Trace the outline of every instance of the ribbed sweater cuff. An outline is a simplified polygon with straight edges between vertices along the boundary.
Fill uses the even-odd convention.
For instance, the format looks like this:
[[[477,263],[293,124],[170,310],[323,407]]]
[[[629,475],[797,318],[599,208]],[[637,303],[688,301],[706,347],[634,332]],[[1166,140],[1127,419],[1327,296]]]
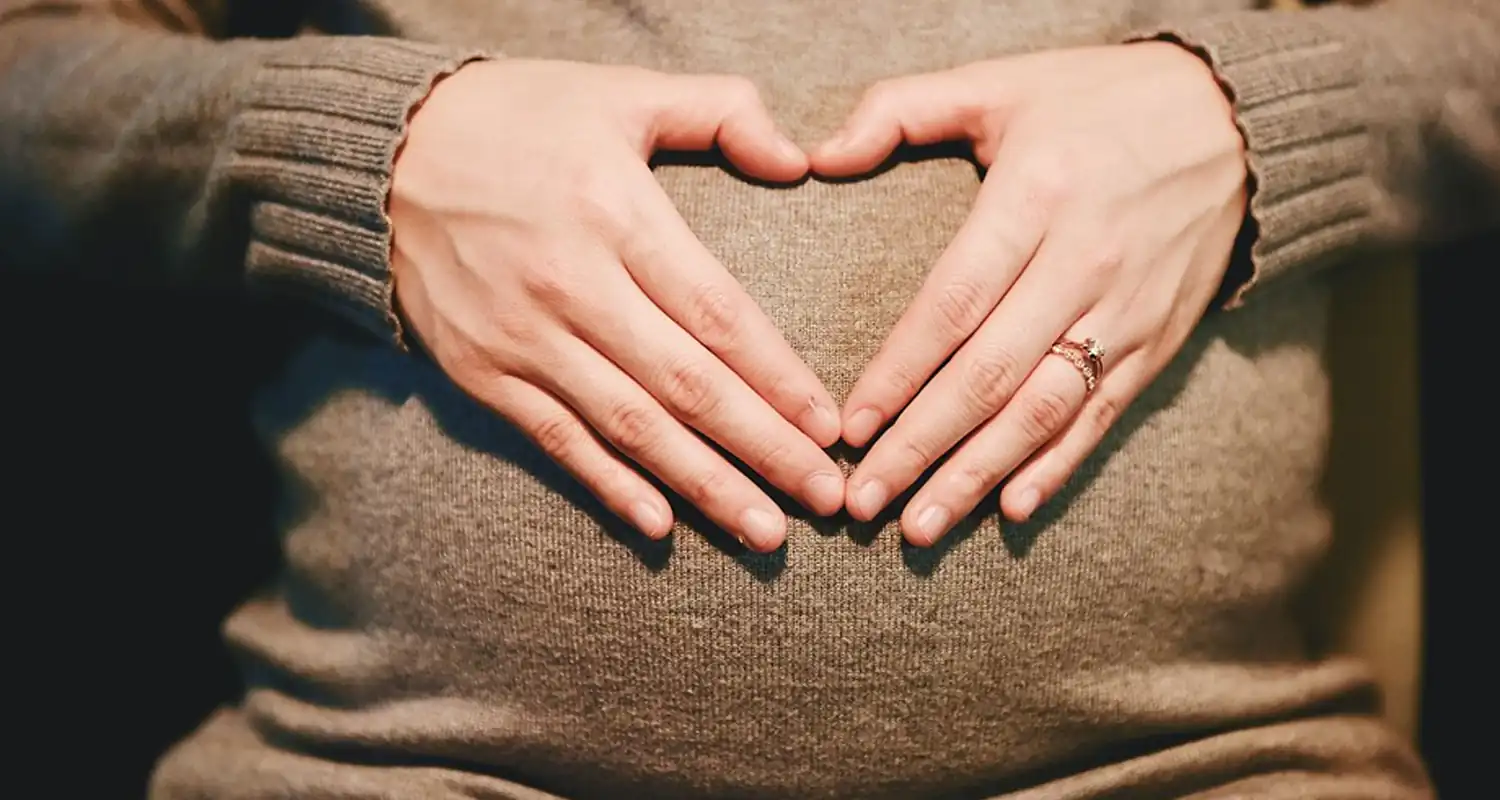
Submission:
[[[1362,78],[1360,49],[1303,12],[1247,11],[1177,23],[1171,22],[1137,32],[1128,41],[1163,40],[1183,45],[1207,61],[1231,99],[1248,150],[1251,192],[1247,229],[1227,275],[1223,295],[1226,308],[1238,307],[1253,288],[1305,265],[1336,257],[1365,242],[1378,231],[1379,187],[1373,175],[1375,137],[1366,102],[1356,101]]]
[[[387,204],[394,162],[404,138],[409,117],[437,81],[483,53],[385,38],[312,37],[278,44],[263,61],[231,130],[232,172],[238,185],[251,192],[247,275],[256,288],[299,295],[348,318],[368,330],[402,347],[403,335],[393,304],[390,267],[391,233]]]

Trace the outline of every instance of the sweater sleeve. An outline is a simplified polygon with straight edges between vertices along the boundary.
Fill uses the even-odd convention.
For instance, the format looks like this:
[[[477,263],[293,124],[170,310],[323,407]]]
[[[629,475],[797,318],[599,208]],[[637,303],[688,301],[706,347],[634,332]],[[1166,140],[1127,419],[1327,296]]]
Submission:
[[[1250,10],[1200,18],[1166,20],[1131,37],[1133,41],[1160,39],[1180,43],[1207,59],[1231,98],[1248,148],[1253,195],[1243,244],[1225,282],[1227,306],[1236,307],[1264,286],[1338,262],[1359,249],[1417,244],[1475,233],[1500,226],[1500,3],[1495,0],[1393,0],[1384,4],[1353,6],[1335,5],[1300,11]]]
[[[148,2],[144,0],[0,0],[0,262],[7,270],[145,271],[133,278],[204,281],[231,280],[318,304],[385,338],[399,342],[389,283],[390,226],[384,209],[391,171],[409,114],[435,81],[479,54],[465,50],[375,37],[302,37],[281,40],[229,39],[226,22],[235,0]]]

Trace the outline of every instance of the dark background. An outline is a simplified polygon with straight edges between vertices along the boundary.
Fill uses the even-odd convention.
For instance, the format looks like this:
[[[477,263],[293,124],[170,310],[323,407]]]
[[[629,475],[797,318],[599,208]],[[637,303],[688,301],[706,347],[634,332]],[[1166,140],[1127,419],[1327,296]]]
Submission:
[[[6,350],[3,453],[22,479],[7,481],[0,530],[12,630],[4,642],[11,729],[28,740],[11,767],[16,775],[46,768],[63,796],[140,797],[153,760],[220,703],[234,700],[239,685],[218,636],[219,623],[233,605],[273,574],[277,559],[268,525],[271,469],[252,439],[244,404],[251,388],[274,364],[284,318],[232,295],[92,284],[87,286],[11,275],[0,265],[0,345]],[[1444,797],[1477,795],[1484,759],[1478,747],[1490,740],[1486,684],[1479,684],[1476,646],[1493,633],[1494,583],[1477,552],[1498,529],[1480,481],[1495,475],[1489,459],[1469,454],[1492,425],[1494,350],[1479,326],[1493,313],[1488,283],[1477,280],[1500,267],[1500,236],[1429,251],[1421,276],[1426,634],[1421,744]],[[278,36],[295,30],[299,5],[285,0],[233,4],[246,17],[229,20],[236,35]]]
[[[1499,528],[1493,508],[1497,492],[1493,450],[1482,443],[1492,439],[1495,425],[1494,334],[1487,331],[1497,316],[1490,281],[1500,264],[1500,234],[1431,251],[1423,256],[1420,283],[1421,384],[1426,647],[1422,685],[1421,744],[1442,798],[1483,797],[1494,793],[1493,756],[1484,745],[1490,741],[1492,669],[1479,659],[1496,631],[1494,614],[1498,607],[1493,558],[1482,557]]]
[[[5,374],[5,454],[23,478],[5,491],[4,554],[14,635],[7,638],[8,694],[22,713],[14,729],[31,739],[22,751],[70,772],[68,796],[138,797],[157,754],[239,690],[232,665],[218,638],[219,622],[233,605],[273,573],[276,555],[268,528],[269,468],[252,439],[244,404],[252,383],[275,365],[277,319],[233,296],[20,278],[0,273],[4,303],[0,331],[11,367]],[[1469,546],[1491,537],[1496,527],[1479,481],[1495,471],[1465,453],[1491,421],[1494,396],[1481,379],[1493,370],[1493,353],[1480,335],[1490,297],[1475,280],[1500,265],[1500,239],[1457,245],[1426,254],[1422,276],[1423,388],[1428,614],[1422,745],[1445,796],[1466,796],[1477,781],[1476,731],[1487,730],[1480,713],[1470,640],[1494,630],[1489,604],[1475,602],[1487,585]]]

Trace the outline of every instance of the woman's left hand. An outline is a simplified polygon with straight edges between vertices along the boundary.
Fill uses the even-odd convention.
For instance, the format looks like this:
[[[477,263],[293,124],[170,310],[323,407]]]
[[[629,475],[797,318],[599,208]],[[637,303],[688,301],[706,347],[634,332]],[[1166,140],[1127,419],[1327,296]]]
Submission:
[[[851,176],[876,168],[903,140],[916,145],[967,138],[987,171],[970,217],[932,270],[921,291],[852,391],[843,413],[844,439],[861,447],[892,417],[901,416],[875,443],[848,483],[847,505],[854,517],[869,520],[954,446],[963,443],[914,496],[902,516],[902,530],[912,544],[931,545],[1009,475],[999,503],[1006,516],[1020,522],[1058,491],[1128,405],[1178,352],[1220,287],[1246,208],[1246,154],[1229,102],[1205,62],[1174,43],[1144,43],[1031,54],[884,82],[871,89],[840,133],[811,153],[812,169],[825,176]],[[1107,348],[1092,392],[1086,384],[1089,355],[1076,349],[1077,364],[1051,350],[1058,341],[1082,343],[1089,338]]]

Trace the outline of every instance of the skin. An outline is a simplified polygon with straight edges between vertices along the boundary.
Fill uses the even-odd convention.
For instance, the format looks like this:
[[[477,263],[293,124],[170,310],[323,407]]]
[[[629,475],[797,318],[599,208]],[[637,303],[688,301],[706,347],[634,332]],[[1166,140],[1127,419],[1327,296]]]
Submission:
[[[504,60],[467,66],[439,84],[415,115],[395,168],[389,212],[395,234],[392,261],[397,303],[424,348],[458,386],[512,422],[615,512],[654,539],[669,534],[673,512],[664,497],[631,464],[648,470],[755,551],[774,551],[784,540],[787,520],[776,504],[697,435],[717,443],[817,514],[833,514],[843,505],[842,473],[824,451],[841,433],[837,407],[830,395],[721,264],[696,239],[653,177],[646,161],[656,149],[703,150],[717,144],[740,170],[768,181],[794,181],[807,173],[806,155],[779,132],[747,80],[723,76],[673,76],[640,69],[542,61]]]
[[[1246,155],[1227,100],[1203,61],[1175,44],[1149,43],[1032,53],[874,85],[839,133],[805,154],[778,131],[748,80],[724,76],[672,76],[641,69],[514,59],[470,65],[439,84],[416,114],[394,173],[390,207],[396,299],[411,330],[456,384],[516,425],[615,512],[655,539],[671,531],[671,506],[635,468],[650,472],[755,551],[773,551],[785,541],[786,519],[774,503],[698,437],[713,440],[816,514],[850,513],[868,521],[946,453],[953,452],[901,515],[902,534],[915,545],[932,545],[1001,482],[1000,507],[1009,519],[1024,520],[1059,490],[1122,412],[1178,352],[1220,286],[1246,207]],[[987,173],[970,216],[839,412],[830,395],[736,282],[692,234],[652,176],[646,161],[657,150],[701,150],[717,145],[743,173],[769,181],[854,176],[876,168],[902,141],[925,144],[967,139]],[[1058,337],[1105,343],[1104,374],[1092,394],[1073,365],[1048,353]],[[855,446],[874,444],[847,484],[823,449],[841,437]]]
[[[857,175],[877,165],[903,140],[916,144],[968,139],[987,173],[969,219],[938,261],[921,291],[857,383],[843,410],[843,437],[861,447],[892,419],[849,480],[846,504],[855,518],[870,519],[948,451],[954,453],[914,496],[900,518],[904,536],[915,545],[932,545],[1003,480],[1001,511],[1020,522],[1060,489],[1127,406],[1179,351],[1221,285],[1246,209],[1246,154],[1229,103],[1204,62],[1172,43],[1149,43],[1055,51],[979,63],[943,72],[892,80],[872,88],[839,134],[811,152],[813,170],[827,176]],[[1102,377],[1091,395],[1076,368],[1048,351],[1057,338],[1096,338],[1108,348]]]

